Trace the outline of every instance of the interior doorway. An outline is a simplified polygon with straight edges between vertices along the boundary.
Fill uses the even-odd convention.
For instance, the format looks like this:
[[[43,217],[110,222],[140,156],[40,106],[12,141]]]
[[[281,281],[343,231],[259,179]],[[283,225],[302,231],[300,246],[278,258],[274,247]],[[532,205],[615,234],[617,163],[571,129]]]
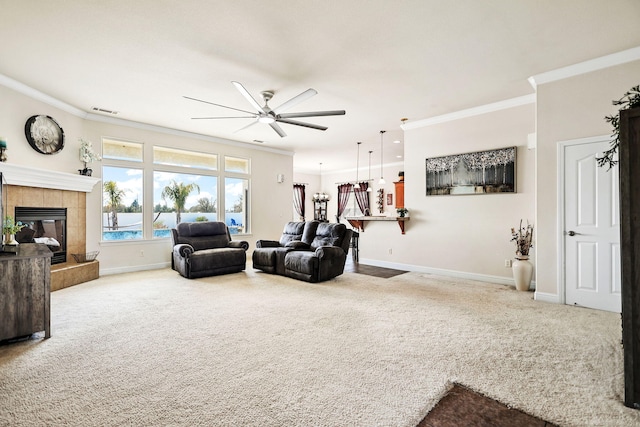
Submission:
[[[618,166],[610,169],[598,167],[596,158],[609,147],[609,137],[595,137],[561,142],[559,146],[559,216],[560,248],[562,285],[566,304],[580,306],[621,313],[620,227]]]

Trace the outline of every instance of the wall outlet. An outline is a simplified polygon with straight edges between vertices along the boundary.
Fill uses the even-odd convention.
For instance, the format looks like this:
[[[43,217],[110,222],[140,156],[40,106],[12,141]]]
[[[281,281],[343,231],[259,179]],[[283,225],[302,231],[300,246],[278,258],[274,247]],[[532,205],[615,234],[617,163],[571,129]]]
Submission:
[[[389,248],[388,251],[388,252],[391,256],[392,252],[392,248]]]
[[[140,250],[140,257],[144,257],[144,251],[142,250]]]
[[[510,259],[505,259],[504,266],[507,268],[511,268],[512,266],[512,260]]]

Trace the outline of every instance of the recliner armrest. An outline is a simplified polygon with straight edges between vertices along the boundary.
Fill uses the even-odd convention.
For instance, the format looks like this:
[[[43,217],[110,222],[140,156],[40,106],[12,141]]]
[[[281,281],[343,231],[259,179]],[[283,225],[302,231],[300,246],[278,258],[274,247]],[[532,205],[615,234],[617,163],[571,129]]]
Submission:
[[[291,241],[286,244],[285,246],[286,248],[290,248],[296,250],[308,250],[310,249],[310,245],[301,241],[300,241],[294,240],[296,241]]]
[[[189,257],[195,251],[193,247],[194,246],[192,246],[188,244],[177,244],[179,245],[175,245],[173,249],[175,253],[179,255],[180,257],[185,258]]]
[[[257,240],[256,243],[256,247],[258,248],[277,247],[281,247],[279,241],[269,240]]]
[[[342,256],[346,255],[343,249],[339,247],[333,246],[322,246],[315,249],[315,255],[320,259],[327,258],[333,258]]]
[[[249,243],[246,241],[230,241],[228,247],[233,248],[237,248],[244,249],[246,252],[249,248]]]

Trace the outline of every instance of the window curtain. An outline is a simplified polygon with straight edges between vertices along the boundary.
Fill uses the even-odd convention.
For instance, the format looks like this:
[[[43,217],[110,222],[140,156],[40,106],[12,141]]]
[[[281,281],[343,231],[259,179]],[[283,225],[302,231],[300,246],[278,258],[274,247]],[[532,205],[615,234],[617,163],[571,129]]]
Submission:
[[[293,203],[295,210],[299,216],[301,221],[305,221],[305,189],[306,189],[304,184],[293,184]]]
[[[358,183],[358,187],[354,189],[354,193],[359,207],[364,216],[370,216],[371,214],[369,200],[369,194],[367,191],[369,185],[368,182],[362,182]]]
[[[336,222],[340,223],[340,218],[346,208],[353,186],[352,184],[345,183],[347,184],[342,184],[338,186],[338,208],[336,218]]]

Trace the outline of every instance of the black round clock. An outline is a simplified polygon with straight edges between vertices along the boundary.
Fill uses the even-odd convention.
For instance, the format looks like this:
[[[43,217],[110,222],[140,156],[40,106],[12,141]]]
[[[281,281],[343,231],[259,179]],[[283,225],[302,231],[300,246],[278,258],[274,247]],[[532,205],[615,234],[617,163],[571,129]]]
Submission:
[[[44,154],[55,154],[62,150],[64,145],[64,132],[57,122],[49,116],[43,115],[34,115],[29,118],[25,125],[25,135],[31,147],[38,152]]]

